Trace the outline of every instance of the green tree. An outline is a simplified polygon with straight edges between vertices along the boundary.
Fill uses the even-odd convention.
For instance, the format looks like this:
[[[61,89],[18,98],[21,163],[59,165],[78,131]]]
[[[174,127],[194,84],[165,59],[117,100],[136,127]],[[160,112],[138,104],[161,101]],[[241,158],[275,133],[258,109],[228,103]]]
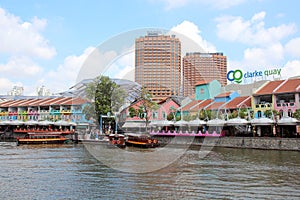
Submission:
[[[275,118],[277,114],[278,116],[279,112],[275,110],[267,110],[264,112],[264,116],[271,119],[274,117]]]
[[[137,110],[135,108],[131,107],[129,109],[129,116],[132,118],[136,116],[137,116]]]
[[[298,109],[293,113],[293,117],[299,120],[300,120],[300,109]]]
[[[204,120],[208,117],[207,114],[206,110],[202,109],[201,109],[199,113],[199,119]]]
[[[139,118],[144,119],[146,124],[146,129],[147,129],[149,122],[149,120],[151,116],[151,112],[158,109],[158,104],[152,100],[152,96],[150,92],[143,87],[142,87],[140,95],[138,99],[141,103],[139,108],[138,109],[138,114]]]
[[[82,112],[85,114],[85,118],[88,120],[92,119],[90,118],[96,119],[95,110],[95,104],[93,103],[91,103],[85,106],[84,107]]]
[[[99,76],[92,82],[88,84],[85,91],[86,93],[86,97],[91,101],[91,105],[84,110],[84,113],[89,116],[93,108],[94,110],[94,116],[91,117],[94,117],[99,123],[100,115],[106,115],[107,113],[111,113],[113,114],[118,111],[118,110],[124,103],[125,98],[127,93],[114,82],[109,79],[109,77],[105,76]]]

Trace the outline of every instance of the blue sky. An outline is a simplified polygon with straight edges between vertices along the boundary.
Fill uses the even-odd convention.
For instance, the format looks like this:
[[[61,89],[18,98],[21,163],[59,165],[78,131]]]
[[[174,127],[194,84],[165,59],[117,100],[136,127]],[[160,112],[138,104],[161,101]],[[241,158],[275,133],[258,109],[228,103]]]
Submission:
[[[37,87],[44,85],[54,93],[65,90],[75,84],[81,67],[85,59],[96,47],[120,34],[137,29],[152,27],[157,28],[169,29],[185,34],[206,50],[210,52],[215,51],[222,52],[228,57],[228,69],[242,69],[243,71],[260,70],[271,68],[282,68],[282,78],[300,75],[300,36],[299,32],[300,26],[299,1],[293,0],[285,1],[263,0],[150,0],[75,1],[65,0],[40,1],[0,0],[0,94],[5,94],[15,85],[23,86],[27,95],[34,95]],[[134,56],[129,54],[117,62],[119,72],[124,68],[132,69]]]

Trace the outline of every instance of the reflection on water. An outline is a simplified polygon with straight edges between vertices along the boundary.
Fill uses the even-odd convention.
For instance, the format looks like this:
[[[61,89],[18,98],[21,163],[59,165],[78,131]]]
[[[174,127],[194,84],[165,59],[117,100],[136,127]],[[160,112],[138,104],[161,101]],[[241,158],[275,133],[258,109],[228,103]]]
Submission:
[[[17,146],[13,143],[0,143],[0,199],[156,199],[247,199],[300,199],[300,153],[285,151],[269,151],[242,149],[236,149],[216,148],[202,159],[202,152],[197,149],[189,149],[185,155],[169,166],[151,173],[127,173],[110,168],[93,158],[83,145],[55,145]],[[130,149],[130,151],[139,151],[139,149]],[[130,161],[123,161],[130,165]],[[169,151],[175,150],[170,147]]]

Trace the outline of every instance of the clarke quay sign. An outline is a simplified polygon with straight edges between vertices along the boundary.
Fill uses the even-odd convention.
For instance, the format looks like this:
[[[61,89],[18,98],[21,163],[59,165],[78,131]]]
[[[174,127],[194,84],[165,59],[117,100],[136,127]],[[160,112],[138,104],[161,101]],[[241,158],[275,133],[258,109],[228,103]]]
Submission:
[[[240,83],[241,83],[243,79],[258,78],[265,76],[265,78],[272,75],[281,76],[281,69],[279,68],[277,69],[270,69],[262,71],[255,70],[255,71],[243,73],[242,70],[238,69],[234,70],[230,70],[227,74],[227,80],[231,82]]]

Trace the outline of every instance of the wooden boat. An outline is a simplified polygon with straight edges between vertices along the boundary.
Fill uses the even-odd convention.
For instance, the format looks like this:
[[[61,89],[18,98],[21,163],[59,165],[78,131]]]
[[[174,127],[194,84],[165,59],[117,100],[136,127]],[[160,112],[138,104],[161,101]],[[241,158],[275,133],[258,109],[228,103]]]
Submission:
[[[125,140],[125,136],[121,134],[110,134],[109,136],[109,140],[110,144],[114,145],[120,148],[124,148],[126,147]]]
[[[43,133],[42,134],[36,133],[27,133],[24,138],[17,137],[17,145],[24,144],[61,144],[67,142],[68,139],[60,134],[54,133],[47,133],[49,134]]]
[[[121,134],[110,134],[109,136],[105,135],[100,136],[99,135],[97,139],[86,139],[80,140],[83,142],[81,143],[87,144],[102,145],[106,145],[108,147],[115,147],[115,146],[120,148],[124,148],[126,147],[125,140],[125,136]]]
[[[152,137],[148,135],[138,134],[129,134],[126,136],[128,136],[126,141],[126,145],[128,146],[132,146],[144,148],[154,148],[159,146],[158,140],[156,139],[150,138]]]

